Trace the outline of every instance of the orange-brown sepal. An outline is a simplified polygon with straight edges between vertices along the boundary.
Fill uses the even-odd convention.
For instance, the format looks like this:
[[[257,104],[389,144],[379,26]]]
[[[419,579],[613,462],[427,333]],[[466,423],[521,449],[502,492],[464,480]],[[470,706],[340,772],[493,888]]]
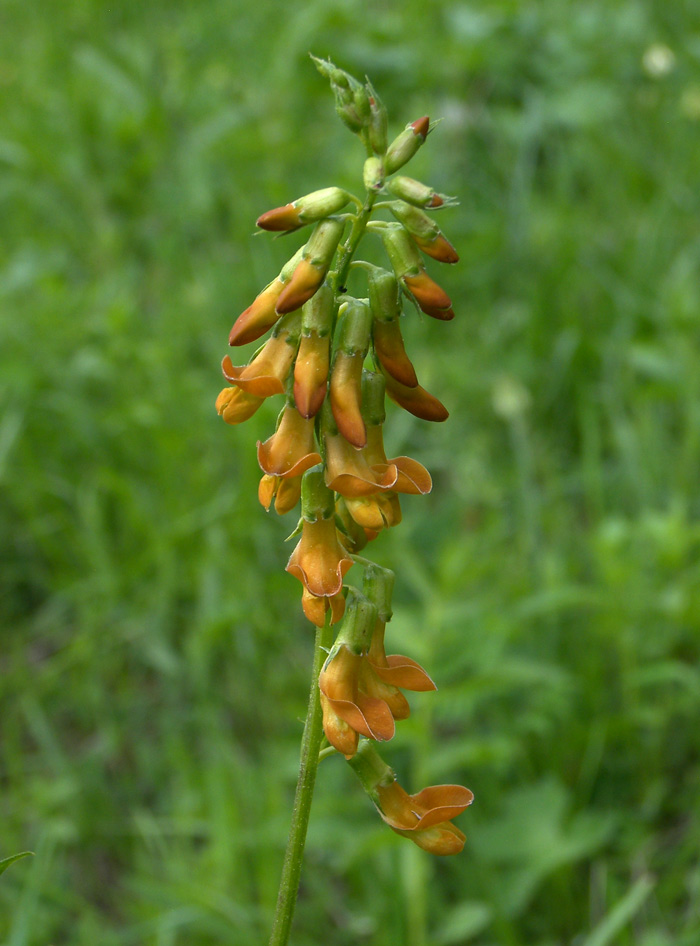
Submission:
[[[295,407],[288,404],[284,410],[280,424],[275,433],[263,443],[257,442],[257,456],[260,467],[267,474],[284,478],[301,476],[306,470],[321,462],[321,457],[315,448],[313,420],[302,417]]]
[[[401,280],[406,290],[415,300],[421,310],[426,314],[434,318],[447,321],[454,318],[454,313],[451,307],[452,303],[448,294],[423,271],[415,275],[404,275]]]
[[[386,372],[399,382],[408,387],[415,387],[418,383],[414,367],[406,353],[398,318],[385,321],[375,318],[373,329],[374,350],[380,363]]]
[[[446,420],[449,414],[444,405],[435,397],[419,385],[415,387],[408,387],[393,379],[390,375],[385,373],[386,391],[390,398],[410,413],[419,418],[434,422],[441,422]]]

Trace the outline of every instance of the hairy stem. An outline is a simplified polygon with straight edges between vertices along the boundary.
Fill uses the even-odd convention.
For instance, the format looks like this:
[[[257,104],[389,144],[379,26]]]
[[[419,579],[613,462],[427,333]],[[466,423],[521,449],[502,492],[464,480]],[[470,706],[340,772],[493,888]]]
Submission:
[[[288,943],[298,892],[303,855],[319,757],[319,750],[323,733],[318,678],[332,641],[333,633],[329,624],[330,616],[329,611],[324,626],[317,629],[316,634],[312,675],[308,705],[301,746],[300,770],[295,795],[291,826],[284,860],[273,926],[269,946],[284,946]]]

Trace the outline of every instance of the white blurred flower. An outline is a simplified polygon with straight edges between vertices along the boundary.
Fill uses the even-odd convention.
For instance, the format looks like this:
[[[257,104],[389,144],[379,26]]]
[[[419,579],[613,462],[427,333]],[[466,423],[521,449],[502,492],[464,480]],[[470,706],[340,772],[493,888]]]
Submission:
[[[644,53],[642,59],[642,66],[649,77],[656,79],[662,78],[670,73],[675,68],[675,55],[671,49],[664,44],[656,43],[648,47]]]
[[[513,421],[527,411],[531,403],[531,395],[525,386],[517,379],[508,375],[502,375],[495,380],[492,390],[492,405],[495,413],[507,421]]]

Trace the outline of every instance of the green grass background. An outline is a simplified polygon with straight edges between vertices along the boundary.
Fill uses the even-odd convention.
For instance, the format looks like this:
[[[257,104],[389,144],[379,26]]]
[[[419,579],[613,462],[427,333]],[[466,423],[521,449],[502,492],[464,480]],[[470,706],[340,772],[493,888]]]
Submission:
[[[0,858],[28,848],[36,851],[0,877],[0,942],[5,946],[253,946],[266,942],[289,819],[312,643],[295,580],[284,573],[292,522],[266,515],[256,502],[255,440],[269,434],[278,405],[267,405],[244,428],[226,428],[213,412],[229,327],[299,242],[251,236],[258,213],[323,185],[359,187],[363,149],[334,116],[330,92],[307,58],[309,50],[373,81],[390,110],[393,132],[421,114],[445,118],[410,169],[462,202],[439,219],[462,256],[459,267],[428,266],[453,296],[457,318],[448,325],[410,315],[405,333],[421,379],[452,411],[447,425],[428,425],[392,408],[387,427],[389,454],[410,453],[432,469],[434,494],[404,500],[404,525],[374,542],[371,553],[398,573],[389,644],[428,666],[440,692],[412,696],[413,714],[384,752],[409,790],[454,780],[472,787],[477,801],[458,821],[469,837],[460,858],[433,860],[383,826],[341,758],[321,765],[293,941],[296,946],[696,946],[700,941],[700,163],[700,9],[688,0],[309,2],[5,0],[0,4],[0,688]]]

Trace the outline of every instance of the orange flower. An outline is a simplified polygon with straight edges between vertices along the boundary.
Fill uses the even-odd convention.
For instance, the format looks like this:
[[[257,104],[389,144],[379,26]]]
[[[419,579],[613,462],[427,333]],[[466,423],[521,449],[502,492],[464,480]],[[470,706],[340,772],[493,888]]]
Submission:
[[[313,419],[307,419],[301,416],[294,406],[287,404],[284,409],[280,423],[275,433],[263,443],[257,442],[257,456],[260,467],[266,474],[284,478],[299,477],[309,468],[321,462],[321,457],[315,448]]]
[[[263,402],[263,398],[254,395],[237,387],[229,387],[222,390],[216,399],[216,410],[226,423],[234,425],[244,422],[254,414]]]
[[[453,784],[430,786],[411,796],[394,780],[389,784],[376,786],[374,802],[383,820],[397,833],[411,840],[427,852],[441,856],[458,854],[462,851],[466,838],[462,831],[451,823],[451,819],[462,813],[473,801],[473,793],[465,787]]]
[[[249,364],[239,367],[233,366],[229,356],[225,356],[222,362],[222,368],[224,375],[228,381],[251,394],[261,398],[284,392],[286,380],[290,373],[299,342],[298,325],[300,320],[298,316],[283,323],[260,350]]]
[[[331,612],[330,625],[334,624],[342,618],[345,610],[345,600],[342,591],[330,596],[318,596],[311,594],[305,587],[302,592],[302,608],[307,619],[320,628],[324,625],[327,612]]]
[[[357,450],[336,430],[330,426],[330,418],[325,437],[326,465],[326,483],[330,489],[346,497],[370,496],[378,491],[392,489],[397,481],[399,475],[396,467],[389,464],[386,459],[369,461],[365,450]]]
[[[284,206],[267,211],[258,218],[256,226],[269,231],[290,231],[338,212],[350,202],[351,197],[348,192],[334,186],[315,191]]]
[[[408,838],[428,852],[440,856],[458,854],[463,848],[466,837],[451,821],[471,804],[474,796],[470,790],[462,786],[452,784],[431,786],[411,796],[398,784],[395,773],[379,756],[372,743],[364,741],[349,762],[384,821],[397,833]]]
[[[339,333],[338,346],[333,362],[330,383],[330,402],[334,418],[341,433],[354,447],[361,448],[366,444],[366,429],[361,410],[362,400],[362,383],[363,363],[369,349],[371,328],[373,319],[371,309],[364,302],[353,300],[341,306],[342,321]]]
[[[341,591],[344,576],[353,563],[339,542],[334,518],[312,521],[302,520],[302,536],[287,564],[286,570],[300,580],[309,593],[318,597],[333,597]]]
[[[359,734],[380,741],[391,739],[394,733],[394,721],[408,718],[411,708],[398,687],[416,690],[435,690],[435,685],[427,674],[418,664],[406,657],[386,657],[384,650],[385,612],[379,613],[376,605],[366,596],[351,591],[342,629],[325,663],[319,679],[325,732],[330,743],[349,758],[357,748]],[[372,565],[375,572],[391,575],[390,587],[393,582],[393,574]],[[375,588],[379,583],[375,577]]]

